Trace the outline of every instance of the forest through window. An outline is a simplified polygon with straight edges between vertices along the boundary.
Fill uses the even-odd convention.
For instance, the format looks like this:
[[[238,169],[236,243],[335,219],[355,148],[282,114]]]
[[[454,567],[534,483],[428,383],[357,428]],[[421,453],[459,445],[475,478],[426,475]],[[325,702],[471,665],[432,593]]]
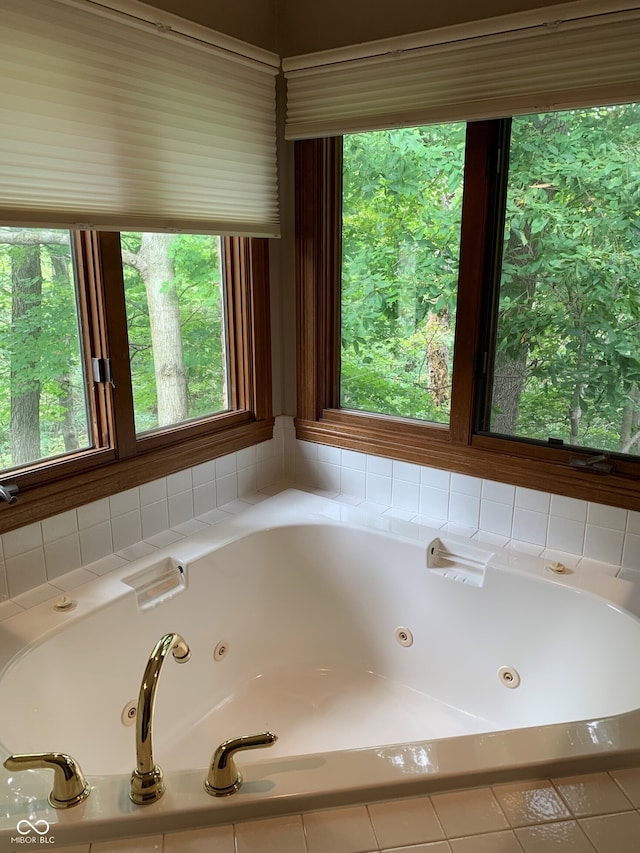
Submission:
[[[118,265],[118,273],[105,282],[100,252],[90,261],[77,258],[78,244],[73,232],[58,229],[1,227],[0,236],[0,469],[11,470],[113,444],[116,440],[115,416],[125,423],[124,429],[141,436],[230,411],[234,407],[229,378],[227,295],[222,240],[216,236],[167,233],[122,233],[109,263]],[[96,393],[96,381],[116,392],[125,391],[130,379],[132,411],[127,410],[127,393],[118,401]],[[115,359],[121,364],[118,385],[113,380],[111,362]],[[122,292],[123,315],[118,317],[117,293]],[[136,427],[125,426],[131,416]]]
[[[121,237],[136,431],[140,433],[223,411],[228,408],[227,363],[225,310],[220,239],[216,236],[155,233],[123,233]]]
[[[91,446],[84,358],[80,333],[75,268],[69,231],[42,229],[0,228],[0,332],[2,343],[0,350],[0,469],[26,465],[42,459]]]
[[[475,422],[479,433],[637,455],[640,447],[640,104],[628,104],[517,117],[509,122],[508,144],[498,157],[506,178],[494,204],[495,254],[493,293],[484,293],[485,316],[479,358],[483,392],[479,396]],[[353,134],[343,137],[340,399],[343,408],[449,424],[451,403],[458,278],[465,167],[465,125],[460,123]]]
[[[505,222],[488,428],[491,432],[638,455],[640,446],[640,104],[516,117],[512,120]]]

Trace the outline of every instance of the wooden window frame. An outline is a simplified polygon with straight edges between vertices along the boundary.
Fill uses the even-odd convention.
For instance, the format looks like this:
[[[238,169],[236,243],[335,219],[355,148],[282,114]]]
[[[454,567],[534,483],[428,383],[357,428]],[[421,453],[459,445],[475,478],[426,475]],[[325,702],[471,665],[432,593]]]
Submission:
[[[475,430],[476,406],[487,332],[495,273],[498,265],[496,242],[499,193],[504,192],[505,171],[497,168],[505,135],[505,121],[484,121],[468,123],[464,193],[450,425],[445,426],[339,408],[342,138],[338,137],[295,142],[295,202],[297,305],[297,397],[296,438],[316,442],[594,502],[640,511],[640,462],[615,458],[615,472],[608,474],[579,470],[569,465],[570,457],[592,455],[588,450],[554,448],[515,439],[479,434]]]
[[[18,500],[14,505],[0,504],[0,534],[272,438],[273,433],[268,242],[265,238],[224,237],[223,245],[231,410],[139,435],[135,432],[120,236],[115,232],[78,231],[74,236],[74,252],[81,320],[89,417],[95,439],[95,447],[3,472],[0,482],[18,484]],[[90,368],[92,358],[111,358],[113,384],[92,381]]]

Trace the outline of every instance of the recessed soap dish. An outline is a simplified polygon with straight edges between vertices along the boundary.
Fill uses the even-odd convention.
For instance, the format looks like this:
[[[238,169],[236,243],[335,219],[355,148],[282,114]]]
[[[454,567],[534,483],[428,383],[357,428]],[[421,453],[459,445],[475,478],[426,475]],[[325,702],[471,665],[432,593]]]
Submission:
[[[186,576],[184,566],[174,559],[169,557],[149,567],[123,579],[123,583],[135,590],[139,609],[146,610],[154,607],[168,600],[186,589]]]
[[[445,577],[464,583],[468,583],[474,586],[483,586],[487,565],[494,554],[474,546],[470,546],[460,543],[446,543],[437,537],[427,545],[427,567],[437,571]]]

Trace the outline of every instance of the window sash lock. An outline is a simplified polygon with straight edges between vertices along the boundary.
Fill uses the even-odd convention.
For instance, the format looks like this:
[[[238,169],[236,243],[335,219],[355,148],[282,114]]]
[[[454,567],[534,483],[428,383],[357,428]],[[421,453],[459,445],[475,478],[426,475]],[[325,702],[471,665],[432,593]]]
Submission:
[[[607,474],[615,471],[615,465],[609,458],[607,454],[598,454],[587,458],[583,457],[570,457],[569,464],[573,468],[584,471],[590,471],[599,474]]]
[[[96,383],[107,383],[114,386],[112,377],[111,362],[111,358],[97,358],[95,357],[91,359],[93,380]]]

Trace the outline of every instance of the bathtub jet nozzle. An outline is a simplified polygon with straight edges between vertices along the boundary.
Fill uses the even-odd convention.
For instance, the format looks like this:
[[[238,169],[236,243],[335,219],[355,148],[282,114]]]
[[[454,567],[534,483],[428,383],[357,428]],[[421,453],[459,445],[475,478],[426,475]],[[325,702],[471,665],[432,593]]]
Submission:
[[[159,676],[166,657],[170,651],[178,663],[187,662],[190,658],[190,649],[183,637],[177,633],[168,633],[161,638],[152,651],[143,676],[139,695],[136,718],[136,747],[137,765],[132,773],[130,781],[130,798],[137,806],[154,802],[162,796],[165,790],[162,769],[153,761],[152,728],[156,692]]]
[[[242,784],[242,777],[235,764],[234,757],[235,753],[242,750],[271,746],[278,740],[277,736],[268,731],[255,734],[233,738],[223,742],[216,750],[212,758],[207,778],[204,783],[205,791],[213,796],[226,796],[237,792]]]

